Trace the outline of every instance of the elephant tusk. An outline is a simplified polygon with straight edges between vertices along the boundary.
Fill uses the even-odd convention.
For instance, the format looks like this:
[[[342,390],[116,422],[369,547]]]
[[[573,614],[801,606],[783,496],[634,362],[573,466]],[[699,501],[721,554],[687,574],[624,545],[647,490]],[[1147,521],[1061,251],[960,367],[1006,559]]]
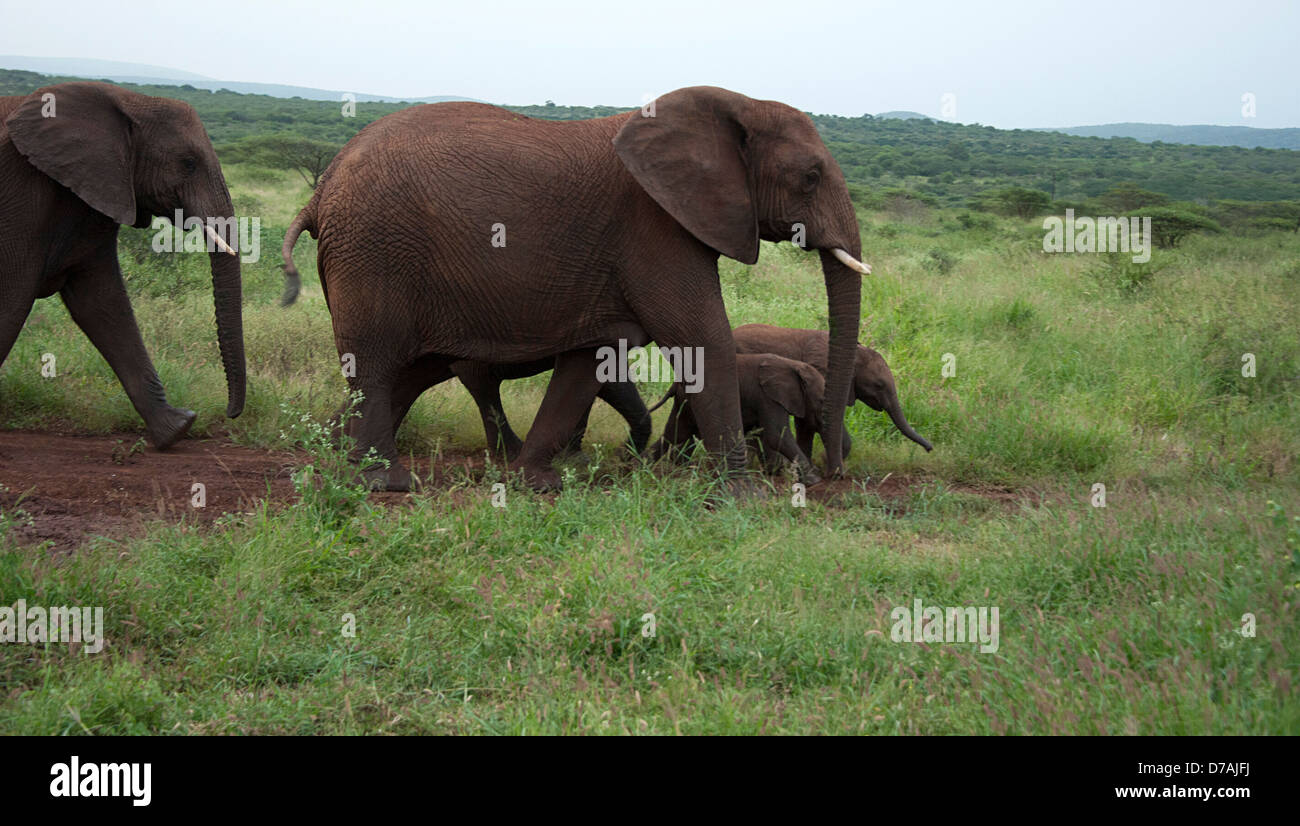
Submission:
[[[835,248],[831,250],[834,257],[846,266],[862,274],[866,275],[871,274],[871,267],[859,261],[840,248]]]
[[[239,254],[209,225],[205,225],[205,233],[209,239],[211,239],[217,248],[221,251],[233,256]]]

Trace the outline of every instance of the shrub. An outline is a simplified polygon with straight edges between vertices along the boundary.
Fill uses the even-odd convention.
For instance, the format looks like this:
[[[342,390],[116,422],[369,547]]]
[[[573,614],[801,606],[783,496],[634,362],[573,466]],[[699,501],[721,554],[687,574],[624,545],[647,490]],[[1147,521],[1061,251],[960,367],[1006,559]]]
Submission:
[[[1130,253],[1112,252],[1099,256],[1097,265],[1089,269],[1088,273],[1104,285],[1130,295],[1143,291],[1149,284],[1151,280],[1166,264],[1162,261],[1158,263],[1154,258],[1146,263],[1134,263]]]
[[[940,248],[932,248],[928,252],[922,264],[926,269],[939,275],[948,275],[956,265],[957,261],[951,254]]]
[[[365,481],[358,473],[358,465],[351,458],[356,446],[355,439],[346,434],[346,422],[359,416],[357,409],[363,397],[359,391],[350,396],[348,405],[338,417],[338,439],[333,438],[330,426],[317,422],[308,413],[298,413],[282,402],[281,410],[291,421],[290,432],[281,435],[309,454],[310,462],[293,474],[293,484],[303,507],[313,513],[316,522],[327,529],[338,529],[347,525],[353,518],[366,512],[368,491]],[[389,462],[376,454],[372,447],[360,461],[362,467],[389,467]]]

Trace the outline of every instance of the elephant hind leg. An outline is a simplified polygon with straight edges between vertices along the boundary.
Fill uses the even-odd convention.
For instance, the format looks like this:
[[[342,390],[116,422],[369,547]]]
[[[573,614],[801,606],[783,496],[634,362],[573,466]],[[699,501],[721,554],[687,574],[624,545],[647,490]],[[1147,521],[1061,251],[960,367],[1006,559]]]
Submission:
[[[399,371],[394,382],[391,400],[392,430],[395,435],[402,422],[415,402],[423,392],[453,377],[453,373],[448,364],[448,359],[427,355],[416,360]]]

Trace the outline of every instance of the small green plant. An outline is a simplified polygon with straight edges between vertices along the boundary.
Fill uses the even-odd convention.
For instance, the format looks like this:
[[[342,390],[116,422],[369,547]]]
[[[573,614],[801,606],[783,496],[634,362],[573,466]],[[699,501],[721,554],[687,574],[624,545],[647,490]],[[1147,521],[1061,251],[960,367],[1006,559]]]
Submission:
[[[1292,587],[1300,589],[1300,516],[1292,517],[1289,522],[1284,508],[1273,500],[1268,500],[1269,515],[1278,529],[1284,531],[1284,542],[1290,553]]]
[[[114,464],[125,465],[131,458],[145,449],[146,443],[143,438],[140,438],[128,448],[121,439],[116,440],[114,448],[111,455],[111,458]]]
[[[281,404],[281,410],[291,421],[288,432],[282,432],[281,436],[309,454],[311,461],[293,474],[292,481],[303,506],[313,512],[325,527],[337,529],[367,510],[368,485],[357,469],[381,467],[387,469],[391,464],[371,449],[357,462],[352,459],[356,449],[355,439],[346,433],[346,423],[360,415],[357,410],[363,398],[362,392],[358,391],[350,395],[348,404],[338,417],[336,438],[330,426],[318,422],[308,414],[295,411],[287,404]]]
[[[1089,274],[1104,286],[1110,287],[1128,295],[1135,295],[1145,290],[1150,284],[1154,276],[1166,267],[1165,262],[1154,259],[1145,263],[1134,263],[1130,253],[1115,252],[1101,255],[1096,265],[1088,270]]]
[[[10,531],[16,528],[30,527],[34,525],[34,519],[27,511],[19,506],[26,497],[25,493],[17,497],[12,508],[8,509],[0,508],[0,540],[4,539]],[[9,488],[0,483],[0,494],[6,494],[10,492]]]
[[[956,258],[941,248],[931,248],[923,262],[923,266],[929,271],[939,275],[949,275],[957,263]]]

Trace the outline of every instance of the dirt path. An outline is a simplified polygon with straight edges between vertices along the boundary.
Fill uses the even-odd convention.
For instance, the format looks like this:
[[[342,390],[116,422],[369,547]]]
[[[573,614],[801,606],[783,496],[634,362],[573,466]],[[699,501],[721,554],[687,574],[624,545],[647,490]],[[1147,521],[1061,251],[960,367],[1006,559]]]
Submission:
[[[257,500],[269,497],[274,502],[288,502],[296,498],[290,481],[295,455],[240,447],[216,440],[185,439],[165,453],[138,444],[139,434],[115,434],[107,436],[77,436],[25,431],[0,431],[0,507],[10,514],[19,507],[31,517],[32,524],[17,529],[21,542],[51,541],[58,551],[76,547],[93,535],[120,536],[132,533],[151,517],[206,523],[228,512],[251,510]],[[192,484],[203,483],[206,507],[192,507]]]
[[[20,508],[31,520],[14,529],[22,544],[49,541],[56,552],[72,551],[94,536],[127,537],[141,533],[146,522],[155,519],[206,524],[229,512],[250,512],[261,499],[281,506],[297,501],[290,474],[303,463],[303,457],[288,451],[272,451],[236,446],[222,439],[185,439],[165,453],[145,446],[137,433],[85,436],[29,431],[0,431],[0,509],[12,516]],[[436,468],[419,461],[413,469],[421,478],[432,479],[431,491],[448,488],[454,470],[462,480],[466,471],[475,476],[483,471],[482,453],[466,452],[445,455]],[[855,480],[845,478],[809,488],[808,499],[834,506],[855,490]],[[891,476],[867,489],[889,500],[903,499],[928,480]],[[977,489],[961,485],[949,485],[950,489],[981,495],[1012,505],[1026,498],[1027,492]],[[194,483],[204,485],[205,507],[193,507]],[[405,500],[408,494],[380,493],[371,495],[397,503]]]

